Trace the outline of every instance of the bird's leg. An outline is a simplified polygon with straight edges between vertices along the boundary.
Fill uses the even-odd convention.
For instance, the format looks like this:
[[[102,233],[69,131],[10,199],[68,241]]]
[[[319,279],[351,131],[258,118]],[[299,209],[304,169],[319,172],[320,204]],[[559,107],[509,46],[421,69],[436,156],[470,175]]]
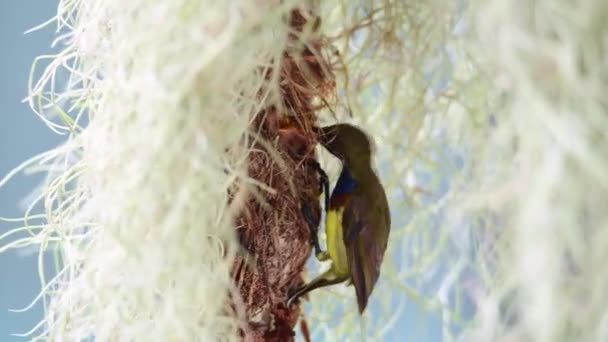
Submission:
[[[318,223],[316,223],[313,217],[311,208],[308,204],[303,202],[302,205],[302,211],[304,218],[309,226],[310,230],[312,243],[315,250],[315,256],[320,261],[325,261],[329,259],[329,255],[326,251],[322,251],[320,245],[318,237]],[[311,158],[306,161],[306,164],[314,169],[319,174],[320,180],[320,187],[319,191],[324,194],[324,209],[326,212],[329,208],[330,202],[329,183],[329,179],[326,173],[317,161]]]
[[[315,251],[315,255],[318,260],[324,261],[330,258],[327,252],[322,250],[320,246],[318,235],[318,226],[313,218],[312,211],[308,203],[302,202],[302,212],[303,216],[309,227],[311,236],[312,243]]]
[[[308,159],[307,161],[308,165],[312,167],[319,175],[320,179],[320,187],[319,191],[324,194],[324,206],[325,206],[324,210],[327,211],[330,205],[329,179],[326,173],[317,161],[313,159]]]

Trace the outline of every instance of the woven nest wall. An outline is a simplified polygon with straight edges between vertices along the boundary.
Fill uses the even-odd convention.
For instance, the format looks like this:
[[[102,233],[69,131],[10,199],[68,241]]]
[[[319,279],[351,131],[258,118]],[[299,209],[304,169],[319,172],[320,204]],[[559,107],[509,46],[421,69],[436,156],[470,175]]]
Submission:
[[[289,291],[303,283],[302,276],[305,264],[311,253],[311,231],[302,214],[302,203],[306,203],[312,211],[312,215],[319,223],[321,216],[319,203],[320,187],[318,174],[306,161],[315,158],[316,137],[311,129],[317,122],[316,111],[323,107],[316,103],[328,103],[320,100],[333,95],[335,85],[328,62],[323,59],[323,45],[321,37],[316,33],[319,19],[295,9],[288,20],[293,31],[290,35],[288,49],[284,52],[279,74],[280,94],[279,103],[261,111],[252,122],[251,130],[259,133],[250,141],[252,148],[248,159],[249,165],[248,170],[249,176],[270,187],[274,191],[256,191],[248,197],[244,210],[237,220],[238,238],[248,255],[236,257],[233,276],[245,307],[248,327],[242,332],[248,341],[291,341],[294,335],[293,329],[299,317],[299,308],[295,305],[290,308],[284,307]],[[274,71],[268,70],[269,78]]]

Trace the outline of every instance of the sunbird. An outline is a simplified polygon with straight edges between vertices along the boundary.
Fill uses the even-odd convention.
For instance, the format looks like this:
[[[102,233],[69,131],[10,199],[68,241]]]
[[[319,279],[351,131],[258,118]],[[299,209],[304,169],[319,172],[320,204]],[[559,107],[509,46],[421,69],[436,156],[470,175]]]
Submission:
[[[355,286],[359,313],[362,314],[366,307],[370,296],[378,279],[390,232],[390,211],[387,198],[383,187],[372,167],[372,147],[370,138],[358,127],[348,124],[338,124],[317,129],[318,140],[327,150],[342,162],[341,173],[329,199],[329,206],[325,208],[326,214],[327,251],[322,252],[318,246],[315,226],[313,239],[318,260],[331,260],[331,267],[321,275],[294,291],[287,301],[288,306],[301,296],[315,289],[347,281]],[[322,183],[324,173],[319,166]]]

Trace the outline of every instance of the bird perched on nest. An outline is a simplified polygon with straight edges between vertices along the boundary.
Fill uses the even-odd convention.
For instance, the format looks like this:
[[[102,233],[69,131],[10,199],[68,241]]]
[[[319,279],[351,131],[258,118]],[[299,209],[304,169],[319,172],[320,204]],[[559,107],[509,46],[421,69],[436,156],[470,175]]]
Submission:
[[[301,296],[315,289],[347,281],[353,284],[356,291],[359,313],[363,313],[380,273],[380,269],[389,236],[390,226],[390,214],[388,202],[384,189],[372,167],[372,148],[370,139],[362,130],[355,126],[347,124],[337,124],[330,126],[319,128],[317,132],[319,141],[329,152],[341,160],[342,168],[339,178],[331,194],[326,217],[327,251],[316,254],[319,260],[332,260],[331,267],[326,272],[294,291],[288,300],[288,306]]]

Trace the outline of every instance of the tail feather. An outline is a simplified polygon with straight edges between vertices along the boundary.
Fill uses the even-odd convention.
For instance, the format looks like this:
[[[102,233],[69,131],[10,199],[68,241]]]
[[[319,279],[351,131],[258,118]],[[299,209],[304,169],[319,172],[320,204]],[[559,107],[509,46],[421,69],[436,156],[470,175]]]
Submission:
[[[367,305],[369,294],[367,289],[367,285],[365,280],[364,267],[363,261],[359,253],[353,253],[354,261],[353,259],[354,264],[352,268],[351,267],[352,272],[353,280],[355,287],[359,313],[362,314],[365,309]]]

